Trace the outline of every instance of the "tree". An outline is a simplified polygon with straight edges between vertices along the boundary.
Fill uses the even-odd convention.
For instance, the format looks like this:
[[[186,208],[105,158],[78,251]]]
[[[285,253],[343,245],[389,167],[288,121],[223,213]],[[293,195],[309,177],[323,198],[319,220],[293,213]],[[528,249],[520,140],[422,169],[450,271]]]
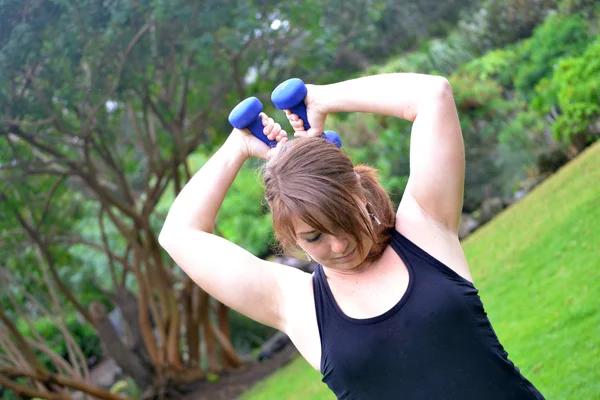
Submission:
[[[160,249],[156,238],[162,218],[155,210],[167,190],[177,194],[192,174],[187,158],[199,147],[219,140],[216,133],[228,130],[224,116],[235,103],[246,96],[246,76],[249,68],[264,65],[263,46],[278,50],[295,39],[298,29],[273,30],[273,19],[300,14],[301,8],[273,2],[215,1],[159,1],[107,2],[99,0],[64,1],[10,0],[0,4],[2,20],[0,34],[0,139],[3,212],[20,223],[3,235],[25,240],[22,245],[40,254],[36,262],[50,274],[46,277],[63,299],[54,305],[73,308],[97,330],[107,351],[141,388],[149,388],[146,398],[160,395],[179,399],[187,383],[226,368],[240,366],[240,360],[229,340],[228,309],[214,300],[178,270]],[[72,267],[64,256],[75,245],[83,246],[103,257],[110,277],[102,291],[122,311],[130,333],[126,344],[116,335],[101,302],[82,303],[61,271]],[[16,371],[1,369],[0,377],[23,393],[43,385],[48,375],[31,360],[29,367]],[[92,234],[75,230],[82,213],[94,215]],[[17,344],[23,340],[5,318],[1,319]],[[311,29],[310,22],[297,18],[298,25]],[[55,200],[55,194],[63,193],[64,204]],[[15,376],[26,376],[28,381],[16,383]],[[31,294],[23,284],[21,297]],[[63,215],[62,223],[48,215]],[[63,380],[51,384],[69,387]]]

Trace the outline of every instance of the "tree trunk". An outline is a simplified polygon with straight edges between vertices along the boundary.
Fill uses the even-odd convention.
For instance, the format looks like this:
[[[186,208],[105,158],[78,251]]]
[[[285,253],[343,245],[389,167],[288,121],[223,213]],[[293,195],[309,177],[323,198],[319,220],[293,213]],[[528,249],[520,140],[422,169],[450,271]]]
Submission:
[[[110,357],[114,359],[124,373],[132,378],[140,388],[146,388],[153,385],[153,371],[143,359],[135,352],[127,348],[120,338],[114,327],[108,318],[105,306],[101,303],[97,302],[92,302],[89,307],[90,312],[95,322],[100,339]]]
[[[123,324],[125,328],[124,343],[129,349],[139,355],[144,360],[148,367],[151,367],[152,363],[145,347],[142,334],[139,325],[137,297],[126,288],[121,286],[116,288],[116,294],[110,298],[116,306],[120,309],[123,320]]]

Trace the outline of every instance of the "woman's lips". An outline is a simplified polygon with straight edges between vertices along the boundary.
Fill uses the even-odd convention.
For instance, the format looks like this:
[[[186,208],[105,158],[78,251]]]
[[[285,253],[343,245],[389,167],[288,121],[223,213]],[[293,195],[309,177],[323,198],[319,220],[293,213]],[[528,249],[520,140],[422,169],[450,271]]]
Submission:
[[[353,256],[356,249],[355,249],[346,255],[335,259],[336,261],[341,262],[345,262],[350,260]]]

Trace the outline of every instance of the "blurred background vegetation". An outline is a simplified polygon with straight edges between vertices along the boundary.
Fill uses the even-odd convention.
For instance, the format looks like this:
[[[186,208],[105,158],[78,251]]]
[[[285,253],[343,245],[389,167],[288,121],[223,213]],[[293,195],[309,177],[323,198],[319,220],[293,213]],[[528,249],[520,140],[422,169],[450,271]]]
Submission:
[[[444,75],[451,81],[460,115],[467,155],[464,221],[474,220],[463,236],[488,220],[490,203],[504,208],[600,138],[600,6],[595,0],[420,0],[308,1],[76,0],[4,0],[0,2],[0,397],[65,399],[77,392],[81,398],[181,398],[195,382],[210,380],[252,358],[273,331],[232,312],[197,288],[159,248],[156,238],[169,207],[177,193],[224,140],[230,130],[226,115],[238,102],[249,96],[259,97],[270,115],[285,120],[270,104],[270,94],[279,82],[292,77],[323,84],[373,73],[414,72]],[[338,131],[352,160],[377,166],[395,204],[399,203],[408,175],[409,124],[379,115],[331,115],[326,128]],[[249,161],[238,176],[218,216],[216,233],[262,257],[274,256],[273,236],[255,161]],[[125,383],[113,388],[93,375],[96,366],[108,359],[114,360]]]

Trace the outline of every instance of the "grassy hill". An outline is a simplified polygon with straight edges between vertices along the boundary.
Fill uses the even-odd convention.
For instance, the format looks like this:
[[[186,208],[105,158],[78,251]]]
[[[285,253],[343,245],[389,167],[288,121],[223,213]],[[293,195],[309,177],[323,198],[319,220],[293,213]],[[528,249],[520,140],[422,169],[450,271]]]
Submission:
[[[463,244],[475,281],[492,323],[511,359],[548,399],[600,399],[600,142],[587,150],[524,198],[465,240]],[[256,386],[242,398],[243,400],[266,399],[335,399],[325,384],[321,383],[319,373],[311,369],[305,361],[298,359]]]

